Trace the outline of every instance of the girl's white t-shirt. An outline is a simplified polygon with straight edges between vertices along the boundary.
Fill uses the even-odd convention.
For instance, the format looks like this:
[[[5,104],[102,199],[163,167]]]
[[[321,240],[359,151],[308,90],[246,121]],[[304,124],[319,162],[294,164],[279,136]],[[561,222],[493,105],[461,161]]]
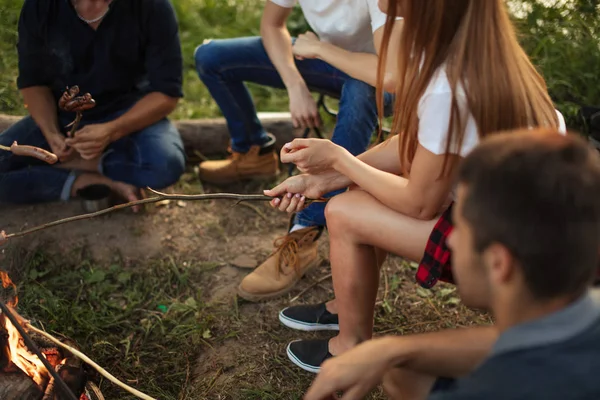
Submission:
[[[448,135],[448,131],[451,114],[452,94],[451,87],[444,69],[440,68],[433,77],[431,82],[419,102],[418,109],[419,124],[418,131],[418,138],[419,144],[434,154],[438,155],[445,154]],[[476,147],[480,140],[475,121],[470,114],[467,120],[465,135],[460,150],[455,143],[450,146],[451,153],[465,157]],[[566,125],[563,115],[557,110],[559,121],[559,131],[566,135]],[[457,92],[459,106],[466,106],[465,93],[458,87]]]
[[[293,8],[298,2],[308,23],[321,40],[352,52],[362,52],[376,54],[374,44],[373,33],[384,25],[386,21],[386,14],[379,9],[377,0],[269,0],[282,7]]]

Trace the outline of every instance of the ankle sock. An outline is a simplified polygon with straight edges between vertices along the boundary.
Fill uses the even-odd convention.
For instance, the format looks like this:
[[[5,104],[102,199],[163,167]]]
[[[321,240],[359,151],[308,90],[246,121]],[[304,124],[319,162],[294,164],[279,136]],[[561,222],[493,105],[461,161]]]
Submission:
[[[290,231],[288,232],[291,233],[292,233],[298,230],[303,229],[308,227],[300,224],[294,224],[294,225]]]

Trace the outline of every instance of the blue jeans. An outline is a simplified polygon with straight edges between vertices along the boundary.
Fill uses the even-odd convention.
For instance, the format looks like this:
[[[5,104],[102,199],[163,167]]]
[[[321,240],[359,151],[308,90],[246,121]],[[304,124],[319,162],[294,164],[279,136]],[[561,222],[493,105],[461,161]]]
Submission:
[[[185,168],[185,156],[183,144],[178,131],[166,118],[140,131],[127,136],[109,145],[101,159],[98,172],[112,180],[123,182],[139,187],[164,188],[175,183],[183,173]],[[34,158],[15,156],[10,152],[0,151],[0,202],[22,204],[66,200],[70,198],[72,186],[77,177],[77,172],[53,167]],[[51,150],[41,131],[31,117],[25,117],[0,135],[0,144],[9,146],[15,141],[23,145],[29,145]],[[127,110],[100,120],[82,122],[81,126],[113,120]],[[67,125],[70,121],[59,118],[61,126]]]
[[[233,39],[212,40],[198,47],[195,53],[196,66],[199,76],[219,106],[227,122],[231,138],[231,148],[237,152],[247,152],[252,145],[261,145],[266,143],[269,139],[257,116],[255,106],[244,82],[250,82],[281,89],[286,87],[267,54],[260,37],[249,37]],[[320,60],[307,59],[296,62],[297,68],[307,84],[313,90],[336,94],[340,97],[337,121],[332,137],[333,142],[345,148],[355,156],[365,152],[377,125],[377,113],[375,97],[375,88],[366,83],[352,78],[343,72]],[[296,216],[296,222],[306,226],[325,225],[324,203],[314,203]],[[386,110],[393,104],[393,95],[385,93]],[[338,191],[325,196],[330,197],[343,191]]]

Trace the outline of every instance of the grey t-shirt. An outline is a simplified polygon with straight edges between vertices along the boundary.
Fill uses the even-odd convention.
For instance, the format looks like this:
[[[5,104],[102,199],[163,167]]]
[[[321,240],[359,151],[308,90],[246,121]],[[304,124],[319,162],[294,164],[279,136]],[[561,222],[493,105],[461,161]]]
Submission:
[[[567,308],[544,318],[519,325],[503,333],[495,345],[491,355],[480,367],[469,376],[455,382],[451,389],[432,394],[428,400],[482,399],[489,400],[560,400],[578,399],[585,400],[600,400],[600,302],[593,299],[591,294],[587,294]]]

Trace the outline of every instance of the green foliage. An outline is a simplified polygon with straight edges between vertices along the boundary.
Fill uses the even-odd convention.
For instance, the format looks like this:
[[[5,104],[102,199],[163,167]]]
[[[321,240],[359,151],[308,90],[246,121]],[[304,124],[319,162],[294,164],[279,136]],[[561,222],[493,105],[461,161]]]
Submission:
[[[552,96],[560,110],[566,115],[569,125],[576,128],[582,128],[577,116],[578,108],[581,104],[600,105],[600,74],[597,69],[600,64],[600,9],[599,0],[511,0],[515,14],[515,21],[519,29],[522,44],[547,81]],[[220,116],[220,111],[204,86],[198,79],[194,66],[193,54],[196,47],[206,39],[258,35],[261,15],[265,0],[178,0],[172,2],[178,15],[185,63],[184,77],[185,97],[176,110],[173,118],[196,118]],[[0,50],[2,54],[0,61],[0,112],[19,114],[25,113],[15,83],[17,73],[17,61],[15,47],[17,38],[16,29],[21,0],[0,0]],[[259,110],[274,111],[287,109],[287,99],[283,91],[249,85]],[[297,7],[288,23],[293,35],[309,29]]]
[[[203,270],[198,265],[166,259],[138,265],[125,266],[118,259],[113,265],[97,265],[86,259],[61,259],[39,252],[27,254],[23,268],[15,279],[19,289],[18,311],[27,317],[39,318],[47,331],[59,333],[73,339],[99,364],[126,382],[135,382],[133,386],[153,396],[163,399],[192,399],[188,373],[199,350],[211,337],[210,324],[213,318],[194,284]],[[107,398],[129,399],[126,393],[109,382],[104,382],[101,387]]]
[[[575,0],[571,1],[549,0],[542,2],[534,0],[514,0],[516,21],[521,34],[521,43],[546,80],[551,95],[557,106],[567,118],[568,125],[582,130],[582,124],[576,116],[580,105],[600,105],[600,22],[600,2],[596,0]]]
[[[17,33],[17,27],[20,9],[23,2],[22,0],[0,0],[0,83],[0,112],[17,113],[21,114],[25,112],[16,86],[16,79],[18,66],[18,62],[16,53]]]

